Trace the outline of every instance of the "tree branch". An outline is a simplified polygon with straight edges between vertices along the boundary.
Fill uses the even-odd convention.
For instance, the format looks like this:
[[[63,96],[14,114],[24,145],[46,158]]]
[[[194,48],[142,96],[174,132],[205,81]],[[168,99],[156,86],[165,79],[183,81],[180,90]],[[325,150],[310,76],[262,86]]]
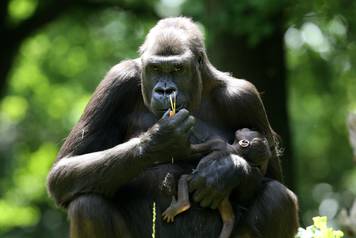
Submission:
[[[1,28],[5,28],[6,19],[8,14],[8,6],[9,0],[1,0],[0,3],[0,26]],[[1,33],[1,29],[0,31]]]
[[[81,7],[90,10],[96,10],[105,8],[114,7],[121,10],[129,12],[135,15],[148,17],[153,18],[158,18],[154,11],[151,7],[137,3],[129,4],[117,1],[101,1],[79,0],[57,0],[48,5],[44,6],[38,9],[33,16],[24,21],[13,30],[15,40],[21,41],[35,31],[57,18],[62,14],[68,10]]]
[[[139,1],[131,3],[128,4],[128,3],[116,1],[110,1],[88,0],[78,0],[77,3],[78,6],[86,8],[90,10],[91,9],[96,10],[99,8],[106,8],[111,7],[120,10],[128,12],[134,15],[136,15],[142,17],[147,17],[155,19],[158,19],[159,17],[155,12],[153,8],[149,4],[142,2]]]
[[[13,29],[13,37],[18,41],[22,40],[46,24],[52,21],[58,17],[73,5],[74,1],[68,0],[63,0],[61,1],[57,0],[38,8],[34,14],[29,18],[20,23],[18,26]]]
[[[118,0],[111,1],[109,0],[105,1],[93,0],[64,0],[40,1],[40,2],[33,15],[27,19],[12,27],[6,27],[6,20],[9,0],[0,0],[0,48],[2,53],[0,56],[0,99],[4,94],[8,78],[7,77],[18,49],[24,39],[40,29],[47,24],[53,21],[62,15],[72,9],[79,9],[77,8],[96,11],[107,8],[116,8],[141,17],[145,17],[154,19],[158,19],[158,17],[151,6],[147,4],[143,4],[138,1],[135,3],[124,3]]]

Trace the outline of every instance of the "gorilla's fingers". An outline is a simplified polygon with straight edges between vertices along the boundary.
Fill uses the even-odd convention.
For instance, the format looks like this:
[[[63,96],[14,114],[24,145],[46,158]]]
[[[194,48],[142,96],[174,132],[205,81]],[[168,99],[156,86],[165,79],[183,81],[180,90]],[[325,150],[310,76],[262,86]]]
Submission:
[[[203,189],[197,190],[194,194],[193,198],[195,202],[199,202],[203,200],[207,195],[209,193],[209,189],[205,188]]]
[[[205,143],[201,144],[192,144],[191,147],[191,151],[194,153],[203,153],[207,151],[207,148]]]
[[[180,127],[179,130],[180,131],[185,134],[189,132],[195,124],[195,118],[193,116],[189,116],[187,120],[186,119]]]
[[[169,118],[169,114],[171,110],[169,109],[163,114],[162,119],[164,119]]]
[[[217,209],[217,208],[220,204],[221,203],[220,199],[214,199],[212,202],[211,206],[209,207],[212,209]]]
[[[213,198],[213,197],[206,194],[203,198],[201,202],[200,201],[200,206],[203,207],[207,207],[212,204]]]
[[[220,205],[222,201],[225,197],[223,197],[221,193],[215,193],[214,196],[211,197],[213,198],[211,203],[210,208],[215,209]]]
[[[191,192],[195,190],[204,185],[204,181],[205,182],[203,177],[197,177],[193,175],[193,176],[189,184],[189,192]]]
[[[178,124],[184,121],[189,115],[190,114],[188,110],[184,109],[182,109],[171,119],[171,123],[174,124]]]

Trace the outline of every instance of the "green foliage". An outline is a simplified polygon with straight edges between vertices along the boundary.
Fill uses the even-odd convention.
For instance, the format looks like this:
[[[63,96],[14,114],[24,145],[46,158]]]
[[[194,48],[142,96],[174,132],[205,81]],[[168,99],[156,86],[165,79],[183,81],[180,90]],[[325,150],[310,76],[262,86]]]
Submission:
[[[343,232],[339,230],[334,230],[331,228],[327,227],[327,217],[314,217],[313,220],[314,224],[310,226],[309,225],[306,229],[300,228],[299,227],[298,233],[295,238],[340,238],[344,236]]]
[[[47,237],[60,238],[67,229],[65,214],[58,210],[54,210],[53,203],[48,197],[46,190],[46,180],[47,174],[55,158],[63,139],[79,118],[93,91],[107,70],[117,62],[126,58],[137,58],[137,49],[142,42],[145,34],[154,22],[141,21],[134,17],[115,10],[106,10],[90,16],[79,11],[68,15],[50,25],[30,38],[21,46],[20,51],[10,77],[9,91],[0,103],[0,237]]]
[[[210,31],[215,31],[224,34],[231,32],[245,36],[252,47],[255,45],[266,37],[274,33],[277,23],[282,20],[282,16],[276,17],[275,15],[287,6],[288,0],[256,0],[244,1],[226,0],[224,1],[186,1],[183,11],[190,15],[196,16],[209,24],[210,26],[215,28]]]
[[[38,0],[11,0],[8,7],[9,21],[15,23],[16,23],[27,18],[33,14],[38,4]]]
[[[304,23],[299,25],[292,25],[285,34],[287,49],[289,84],[289,112],[291,119],[295,158],[298,164],[297,172],[299,195],[302,211],[302,220],[307,224],[315,214],[327,215],[332,221],[336,220],[340,207],[349,207],[355,195],[355,185],[354,180],[356,173],[352,169],[352,152],[348,140],[348,135],[346,125],[346,118],[349,112],[355,110],[356,92],[354,81],[356,76],[351,68],[356,62],[356,51],[351,50],[353,43],[348,41],[349,32],[346,20],[338,15],[326,18],[308,13],[304,18]]]
[[[137,49],[142,42],[145,34],[154,22],[115,10],[105,10],[88,14],[81,11],[70,12],[29,38],[22,44],[10,77],[9,89],[0,104],[0,237],[44,237],[61,238],[67,230],[65,214],[53,206],[46,193],[45,182],[47,173],[63,140],[80,116],[94,89],[109,68],[121,59],[137,57]],[[355,26],[356,22],[352,11],[356,3],[351,1],[347,7],[342,5],[344,1],[311,1],[299,0],[296,4],[285,9],[289,27],[286,36],[288,68],[288,108],[291,119],[293,144],[297,166],[297,176],[302,215],[305,225],[317,214],[327,215],[330,221],[335,223],[337,214],[341,207],[348,207],[356,194],[356,171],[352,170],[351,150],[348,144],[345,119],[348,112],[356,109],[356,74],[352,67],[356,62]],[[270,19],[274,14],[287,6],[288,1],[266,0],[240,1],[229,0],[225,1],[185,1],[184,11],[214,27],[206,30],[208,40],[211,32],[223,34],[229,31],[245,36],[253,46],[275,30],[275,23],[282,19]],[[16,23],[30,17],[41,1],[31,0],[11,0],[9,11],[9,22]],[[333,232],[319,223],[326,224],[323,218],[305,232],[322,231]],[[169,3],[161,1],[163,5]]]

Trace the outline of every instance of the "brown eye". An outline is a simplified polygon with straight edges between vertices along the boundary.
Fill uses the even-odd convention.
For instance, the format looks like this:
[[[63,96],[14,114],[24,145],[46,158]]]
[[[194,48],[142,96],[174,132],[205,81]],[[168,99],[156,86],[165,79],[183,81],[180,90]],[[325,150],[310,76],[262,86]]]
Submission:
[[[175,72],[179,72],[179,71],[183,70],[183,66],[181,65],[175,65],[174,70]]]
[[[158,71],[159,69],[157,65],[153,65],[152,68],[153,71]]]

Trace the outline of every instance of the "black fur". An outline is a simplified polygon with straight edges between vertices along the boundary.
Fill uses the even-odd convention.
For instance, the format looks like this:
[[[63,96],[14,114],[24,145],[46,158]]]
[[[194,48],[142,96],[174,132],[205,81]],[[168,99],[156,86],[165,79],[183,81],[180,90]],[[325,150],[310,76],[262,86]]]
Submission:
[[[282,175],[277,152],[275,135],[269,124],[262,102],[256,89],[251,83],[233,77],[214,68],[207,58],[202,36],[197,26],[189,19],[181,17],[161,20],[150,32],[140,50],[141,58],[124,61],[113,67],[98,86],[77,125],[73,128],[58,154],[57,160],[48,176],[48,190],[58,205],[67,208],[71,224],[71,237],[150,237],[152,232],[152,207],[154,202],[157,206],[156,237],[216,237],[221,229],[220,216],[216,210],[201,207],[195,202],[189,211],[177,217],[173,225],[162,222],[161,213],[169,204],[176,179],[182,174],[189,174],[202,158],[196,158],[190,154],[191,144],[204,142],[218,136],[231,144],[235,131],[242,128],[249,128],[257,131],[267,138],[272,154],[266,163],[266,172],[252,167],[240,156],[228,154],[217,167],[208,166],[197,173],[193,181],[195,193],[209,189],[205,196],[219,199],[237,187],[249,189],[258,176],[264,175],[266,184],[258,193],[257,198],[252,199],[248,208],[241,213],[233,195],[230,200],[240,217],[232,237],[274,237],[287,238],[292,237],[298,226],[296,196],[280,183]],[[170,95],[176,95],[177,103],[183,108],[172,118],[162,115],[169,106]]]

